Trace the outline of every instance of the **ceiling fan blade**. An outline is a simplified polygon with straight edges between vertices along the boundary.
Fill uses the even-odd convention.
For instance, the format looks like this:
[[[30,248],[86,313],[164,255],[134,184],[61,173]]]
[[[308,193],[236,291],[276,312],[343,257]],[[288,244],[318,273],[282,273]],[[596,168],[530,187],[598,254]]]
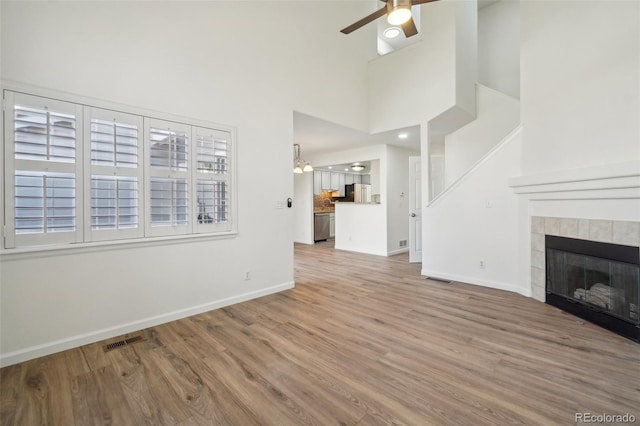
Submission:
[[[341,33],[348,34],[357,29],[365,25],[386,14],[387,10],[386,6],[369,15],[341,30]]]
[[[433,2],[438,0],[412,0],[411,3],[412,5],[416,5],[428,3]]]
[[[408,21],[403,24],[402,23],[402,28],[405,35],[408,38],[417,34],[418,32],[414,22],[413,18],[410,18]]]

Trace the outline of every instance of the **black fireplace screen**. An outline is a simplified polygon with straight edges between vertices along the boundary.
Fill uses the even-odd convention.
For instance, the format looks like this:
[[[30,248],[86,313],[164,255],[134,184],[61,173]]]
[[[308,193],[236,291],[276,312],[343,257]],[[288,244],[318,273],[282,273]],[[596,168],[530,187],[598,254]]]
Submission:
[[[640,261],[637,247],[631,247],[558,237],[546,236],[546,282],[547,302],[618,332],[616,324],[622,321],[622,328],[627,329],[637,336],[640,331]],[[607,318],[593,319],[606,314]],[[581,314],[581,310],[586,311],[586,316]],[[634,336],[626,336],[638,340]]]

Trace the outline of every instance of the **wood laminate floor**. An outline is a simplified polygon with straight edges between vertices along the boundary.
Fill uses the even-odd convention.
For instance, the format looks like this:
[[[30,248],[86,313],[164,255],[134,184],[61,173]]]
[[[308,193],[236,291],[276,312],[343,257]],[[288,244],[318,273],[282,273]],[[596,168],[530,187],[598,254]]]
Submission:
[[[597,414],[632,414],[640,424],[640,345],[535,300],[511,293],[458,283],[447,284],[420,278],[419,265],[409,265],[406,254],[387,258],[333,250],[330,243],[295,246],[295,289],[144,330],[145,341],[105,353],[102,342],[0,369],[0,425],[9,425],[262,425],[333,424],[358,425],[399,424],[418,425],[573,424],[576,411]]]

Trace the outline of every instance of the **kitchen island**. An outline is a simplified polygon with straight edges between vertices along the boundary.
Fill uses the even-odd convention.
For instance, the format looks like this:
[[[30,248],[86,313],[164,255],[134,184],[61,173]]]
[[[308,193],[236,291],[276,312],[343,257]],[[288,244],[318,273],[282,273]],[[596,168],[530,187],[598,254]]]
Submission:
[[[365,204],[345,202],[337,202],[335,205],[335,248],[345,250],[377,255],[387,256],[386,225],[386,208],[381,204]]]

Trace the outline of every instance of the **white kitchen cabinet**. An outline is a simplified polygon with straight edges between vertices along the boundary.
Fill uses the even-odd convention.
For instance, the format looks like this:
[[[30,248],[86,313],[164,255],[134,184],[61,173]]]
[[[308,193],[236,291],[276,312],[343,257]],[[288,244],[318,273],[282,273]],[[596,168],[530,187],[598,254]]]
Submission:
[[[339,197],[344,197],[345,195],[346,173],[340,173],[339,176]]]
[[[335,213],[330,213],[330,232],[329,236],[331,237],[335,237]]]
[[[368,175],[363,175],[361,176],[362,184],[371,184],[371,182],[370,175],[366,174]]]
[[[320,195],[322,190],[321,185],[321,172],[319,171],[314,171],[313,174],[313,191],[314,195]]]
[[[339,173],[336,173],[332,172],[330,178],[331,185],[330,189],[334,190],[338,190],[339,188]]]
[[[332,189],[331,186],[331,173],[327,171],[322,171],[321,174],[321,189],[324,190],[328,190]]]
[[[345,179],[346,185],[350,185],[354,183],[354,175],[349,173],[347,174],[345,174]]]
[[[357,175],[354,175],[354,183],[359,184],[363,183],[362,182],[362,177],[363,176],[355,174]]]

